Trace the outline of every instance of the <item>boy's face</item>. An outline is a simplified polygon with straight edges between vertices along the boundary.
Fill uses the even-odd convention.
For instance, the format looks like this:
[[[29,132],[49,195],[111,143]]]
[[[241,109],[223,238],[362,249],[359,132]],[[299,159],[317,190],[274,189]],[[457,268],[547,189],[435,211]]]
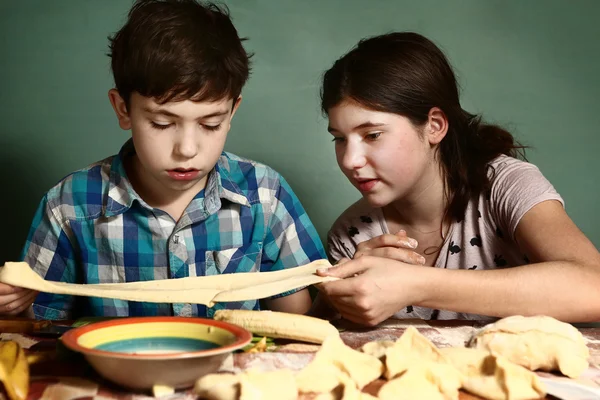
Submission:
[[[121,128],[131,131],[136,153],[132,168],[133,175],[131,179],[142,198],[151,197],[153,203],[161,203],[186,192],[196,193],[205,187],[208,174],[215,165],[224,147],[231,120],[241,100],[241,96],[235,102],[231,99],[212,102],[194,102],[189,100],[157,104],[153,99],[132,93],[128,109],[116,90],[109,91],[109,96],[118,117]]]

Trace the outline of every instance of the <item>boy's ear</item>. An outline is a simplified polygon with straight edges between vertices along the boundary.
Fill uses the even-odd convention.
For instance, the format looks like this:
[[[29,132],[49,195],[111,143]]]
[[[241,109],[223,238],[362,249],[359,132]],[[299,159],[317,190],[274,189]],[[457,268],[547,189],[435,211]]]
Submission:
[[[115,88],[108,91],[108,95],[109,99],[118,119],[120,127],[125,130],[131,130],[131,122],[126,103]]]
[[[233,103],[232,107],[232,111],[230,120],[231,120],[239,107],[240,104],[242,100],[242,96],[240,95]]]
[[[447,118],[445,114],[441,109],[437,107],[433,107],[429,112],[428,116],[428,120],[426,128],[426,135],[430,144],[433,145],[439,144],[445,136],[448,130],[448,122]]]

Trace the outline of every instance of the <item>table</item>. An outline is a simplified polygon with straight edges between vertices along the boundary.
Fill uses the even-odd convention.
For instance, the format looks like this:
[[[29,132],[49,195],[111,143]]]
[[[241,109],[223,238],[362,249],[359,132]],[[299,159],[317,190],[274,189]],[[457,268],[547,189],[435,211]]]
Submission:
[[[31,366],[31,382],[28,400],[147,400],[155,398],[149,393],[133,393],[114,385],[98,376],[82,358],[71,358],[66,361],[55,360]],[[363,328],[344,322],[336,323],[341,331],[340,336],[349,347],[358,348],[369,341],[378,340],[394,340],[400,336],[408,326],[414,326],[438,347],[464,346],[465,342],[481,324],[474,321],[441,321],[397,320],[391,319],[372,329]],[[221,368],[222,372],[237,372],[250,368],[269,370],[284,368],[299,370],[306,366],[312,359],[319,346],[308,344],[281,342],[276,352],[262,353],[234,353],[225,362]],[[578,380],[582,384],[600,388],[600,325],[580,328],[590,350],[590,366]],[[46,354],[56,348],[56,339],[46,339],[17,334],[1,333],[0,340],[16,340],[27,350],[28,354]],[[160,397],[164,400],[196,400],[190,389],[185,391],[179,391],[167,397]],[[557,377],[547,373],[539,372],[541,376],[552,377],[558,380],[567,378]],[[461,400],[476,398],[461,392]]]

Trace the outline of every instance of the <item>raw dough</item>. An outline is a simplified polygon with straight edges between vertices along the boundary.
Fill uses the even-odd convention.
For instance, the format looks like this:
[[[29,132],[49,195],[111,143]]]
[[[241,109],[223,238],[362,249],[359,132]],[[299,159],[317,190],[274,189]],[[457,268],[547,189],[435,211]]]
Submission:
[[[216,302],[226,302],[262,299],[286,292],[294,289],[337,279],[330,277],[321,277],[316,275],[316,269],[332,267],[328,260],[317,260],[302,266],[279,271],[224,274],[220,275],[111,284],[75,284],[45,280],[35,272],[24,262],[7,262],[0,270],[0,282],[47,293],[119,299],[133,301],[161,303],[190,303],[211,306]]]
[[[401,400],[405,399],[458,400],[458,392],[462,384],[463,377],[451,364],[439,363],[428,361],[423,361],[420,363],[414,364],[399,377],[392,380],[383,385],[378,394],[379,399],[388,400],[394,399]]]
[[[323,343],[320,350],[316,353],[313,361],[296,375],[296,382],[300,393],[320,393],[324,394],[331,393],[340,385],[344,385],[344,393],[351,392],[347,385],[354,386],[359,391],[369,383],[380,377],[384,368],[382,363],[376,358],[353,349],[345,345],[339,336],[330,336]]]
[[[386,350],[386,368],[385,375],[388,380],[392,379],[412,367],[426,361],[438,363],[447,363],[447,361],[438,348],[419,332],[416,328],[409,326],[398,340],[390,347]]]
[[[221,374],[215,373],[206,375],[196,381],[194,388],[194,392],[202,399],[213,400],[236,400],[239,398],[240,388],[240,375],[228,374]]]
[[[370,355],[384,361],[387,349],[393,346],[395,342],[390,340],[381,340],[379,341],[374,341],[366,343],[361,347],[362,352]]]
[[[249,370],[237,375],[227,374],[208,374],[199,379],[195,384],[194,391],[201,399],[216,400],[296,400],[298,396],[294,374],[290,369],[281,369],[267,372]]]
[[[353,349],[344,344],[343,340],[338,336],[329,336],[323,343],[321,348],[315,356],[313,362],[326,362],[331,363],[347,374],[356,384],[360,390],[369,383],[380,377],[384,371],[384,364],[376,358]]]
[[[239,400],[296,400],[298,396],[298,391],[296,385],[294,374],[290,369],[280,369],[275,371],[262,372],[250,370],[242,374],[240,378],[240,396]]]
[[[502,355],[510,361],[533,371],[537,370],[552,371],[558,370],[568,377],[575,378],[588,368],[589,351],[580,332],[571,325],[547,316],[524,317],[520,316],[511,316],[486,326],[474,334],[469,343],[470,347],[484,350],[496,355]]]
[[[442,353],[465,377],[463,388],[473,394],[492,400],[521,400],[543,398],[546,390],[536,374],[499,356],[495,356],[485,351],[471,348],[461,348],[455,347],[439,349]]]

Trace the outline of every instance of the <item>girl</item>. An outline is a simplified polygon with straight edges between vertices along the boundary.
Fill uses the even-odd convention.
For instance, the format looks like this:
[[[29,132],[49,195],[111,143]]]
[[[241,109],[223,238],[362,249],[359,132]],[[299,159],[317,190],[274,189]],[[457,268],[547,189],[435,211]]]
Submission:
[[[518,159],[523,149],[506,130],[487,124],[461,108],[455,75],[442,51],[422,35],[404,32],[388,34],[364,40],[336,62],[324,75],[321,97],[323,110],[327,115],[339,166],[363,197],[338,218],[328,235],[329,257],[339,265],[319,274],[346,278],[321,285],[321,293],[346,319],[366,325],[375,325],[393,315],[400,318],[443,319],[482,319],[512,315],[548,315],[567,321],[600,321],[600,254],[566,214],[562,198],[534,165]]]

